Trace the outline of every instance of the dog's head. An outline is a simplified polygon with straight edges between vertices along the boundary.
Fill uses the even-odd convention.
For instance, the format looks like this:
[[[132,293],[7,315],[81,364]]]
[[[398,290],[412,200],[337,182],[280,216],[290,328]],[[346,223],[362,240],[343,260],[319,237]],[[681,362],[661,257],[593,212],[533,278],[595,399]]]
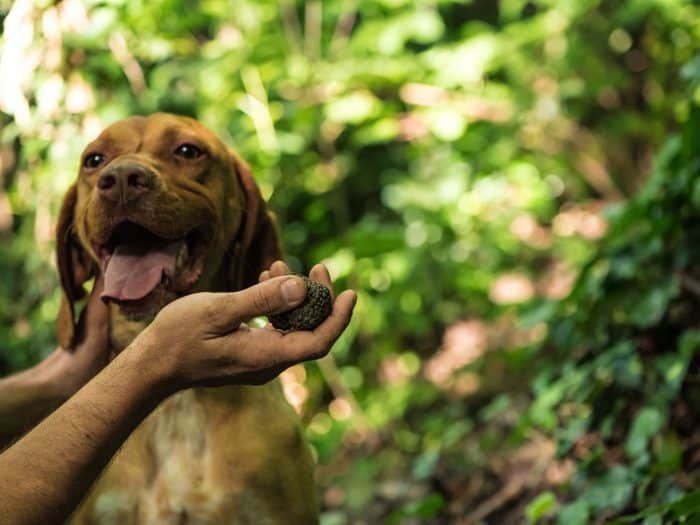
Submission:
[[[57,230],[57,256],[63,296],[57,327],[59,343],[67,349],[76,343],[75,303],[86,295],[82,285],[100,271],[104,278],[103,300],[115,303],[126,317],[147,322],[166,304],[179,296],[195,291],[209,290],[214,291],[234,290],[254,284],[260,272],[281,255],[277,233],[272,219],[245,163],[223,145],[213,133],[193,119],[167,114],[155,114],[147,117],[131,117],[111,125],[94,141],[86,147],[81,157],[78,179],[68,191],[60,211]]]

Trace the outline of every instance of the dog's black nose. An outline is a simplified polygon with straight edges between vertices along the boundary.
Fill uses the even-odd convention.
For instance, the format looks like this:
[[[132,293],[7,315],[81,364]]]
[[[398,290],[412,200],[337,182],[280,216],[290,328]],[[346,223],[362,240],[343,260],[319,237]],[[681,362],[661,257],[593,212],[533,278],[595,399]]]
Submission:
[[[153,172],[147,167],[141,164],[131,161],[123,162],[112,162],[100,175],[97,182],[98,191],[100,196],[108,201],[125,203],[136,200],[153,188],[154,176]]]

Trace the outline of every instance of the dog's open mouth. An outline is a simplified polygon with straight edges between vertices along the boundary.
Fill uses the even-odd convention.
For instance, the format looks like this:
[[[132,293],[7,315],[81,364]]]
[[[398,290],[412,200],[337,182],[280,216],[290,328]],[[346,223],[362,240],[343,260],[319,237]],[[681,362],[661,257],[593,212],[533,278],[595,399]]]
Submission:
[[[203,244],[194,230],[181,238],[171,239],[160,237],[145,227],[130,221],[123,221],[114,229],[106,243],[98,248],[101,269],[104,277],[104,289],[101,299],[135,306],[146,301],[156,291],[178,294],[187,290],[193,286],[201,274],[203,263]]]

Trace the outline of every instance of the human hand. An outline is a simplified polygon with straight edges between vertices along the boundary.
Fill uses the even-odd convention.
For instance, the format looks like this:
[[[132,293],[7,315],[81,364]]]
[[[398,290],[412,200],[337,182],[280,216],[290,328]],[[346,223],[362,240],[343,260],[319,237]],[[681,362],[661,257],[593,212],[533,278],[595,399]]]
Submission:
[[[78,333],[82,333],[82,338],[73,350],[68,350],[59,347],[34,368],[38,376],[44,380],[60,401],[67,399],[77,391],[106,365],[109,359],[109,307],[99,299],[104,285],[102,276],[97,276],[87,303],[79,322]]]
[[[306,289],[303,279],[297,276],[283,276],[287,267],[275,263],[268,274],[263,273],[259,284],[238,292],[226,293],[197,293],[180,298],[162,309],[153,321],[130,346],[157,368],[164,369],[163,376],[168,389],[173,391],[194,386],[217,386],[227,384],[261,384],[270,380],[286,368],[301,361],[320,358],[328,353],[333,343],[348,325],[356,299],[356,293],[347,289],[335,299],[331,315],[313,331],[298,331],[285,334],[270,328],[252,328],[243,323],[255,317],[282,312],[299,305],[305,297]],[[330,288],[330,280],[326,268],[318,264],[311,273],[311,278],[319,281]]]

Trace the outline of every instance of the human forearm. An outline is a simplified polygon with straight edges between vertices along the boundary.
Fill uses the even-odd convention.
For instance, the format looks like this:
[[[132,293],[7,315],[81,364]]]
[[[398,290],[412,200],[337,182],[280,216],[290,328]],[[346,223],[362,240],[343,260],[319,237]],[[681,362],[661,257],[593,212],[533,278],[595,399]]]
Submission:
[[[157,404],[169,393],[164,382],[165,372],[157,361],[153,365],[145,360],[147,355],[157,353],[157,349],[144,348],[144,344],[135,342],[80,391],[0,456],[0,470],[3,480],[3,490],[0,494],[0,515],[13,516],[13,524],[60,523],[65,520],[84,496],[104,467],[128,435]]]
[[[50,374],[50,369],[42,363],[30,369],[0,380],[0,450],[30,429],[63,402],[66,398],[62,391],[58,388]]]
[[[46,358],[32,368],[0,380],[0,450],[29,430],[71,396],[107,364],[109,352],[109,308],[99,299],[103,288],[102,278],[98,277],[96,281],[86,307],[81,316],[82,336],[74,349],[58,348]]]

